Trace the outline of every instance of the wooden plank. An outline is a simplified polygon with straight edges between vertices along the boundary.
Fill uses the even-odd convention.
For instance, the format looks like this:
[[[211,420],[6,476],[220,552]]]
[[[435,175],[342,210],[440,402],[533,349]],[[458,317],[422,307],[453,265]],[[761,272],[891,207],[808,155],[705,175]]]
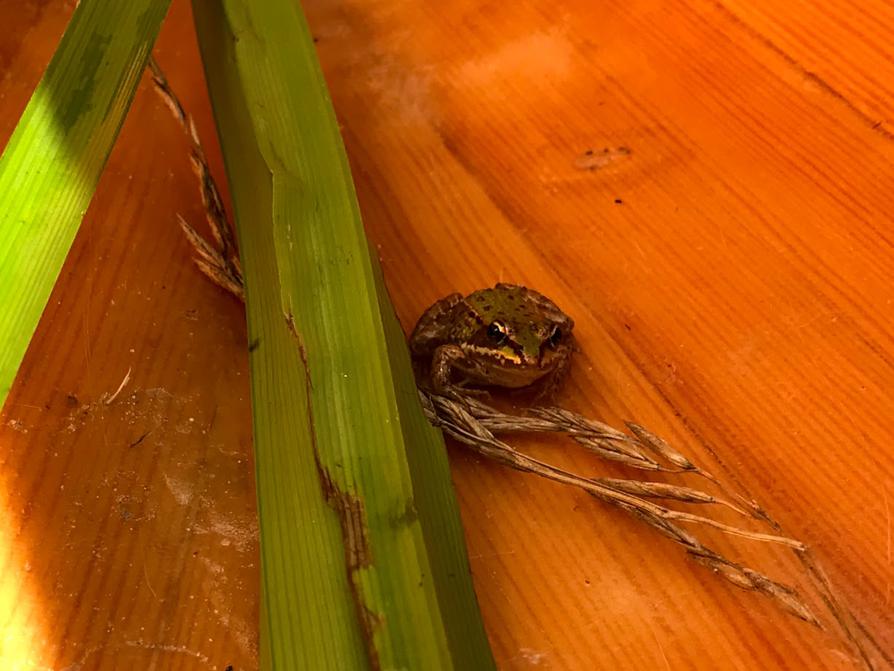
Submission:
[[[409,287],[411,298],[393,288],[405,324],[437,295],[508,279],[531,283],[555,298],[577,319],[583,351],[565,401],[591,414],[614,421],[631,416],[672,437],[766,506],[788,531],[811,543],[838,592],[884,649],[891,650],[887,526],[890,353],[890,232],[890,143],[843,99],[818,85],[721,4],[713,3],[449,3],[426,9],[415,3],[311,3],[311,16],[355,168],[364,212],[384,257],[390,287]],[[693,666],[702,668],[839,667],[847,646],[778,615],[766,604],[713,582],[647,532],[578,496],[457,457],[457,484],[468,508],[469,529],[473,566],[490,586],[481,598],[503,664],[560,668]],[[802,568],[785,562],[774,549],[736,546],[735,555],[796,582]],[[585,598],[594,565],[616,596]],[[594,517],[610,528],[594,538],[580,529]],[[603,470],[585,458],[562,455],[582,471]]]
[[[560,403],[615,425],[632,418],[667,438],[736,490],[759,501],[786,533],[807,542],[876,669],[889,668],[893,654],[891,508],[894,504],[892,242],[891,39],[894,14],[881,2],[828,4],[677,0],[660,3],[565,0],[546,2],[307,0],[307,9],[352,162],[362,211],[405,328],[433,299],[505,280],[527,283],[552,297],[575,318],[581,350]],[[183,137],[144,84],[1,420],[0,604],[17,604],[0,626],[21,647],[0,649],[0,659],[51,667],[256,668],[257,575],[244,326],[239,305],[197,275],[173,219],[177,211],[198,223],[201,214]],[[499,665],[507,669],[648,669],[865,668],[799,560],[788,550],[697,531],[720,551],[799,588],[826,627],[822,630],[800,622],[763,597],[738,590],[684,556],[682,551],[641,523],[582,494],[483,462],[453,445],[451,455],[479,597]],[[0,2],[0,61],[11,75],[0,81],[0,137],[7,138],[71,11],[62,1],[37,5]],[[214,170],[222,174],[187,5],[176,1],[159,45],[159,57],[206,139]],[[532,454],[583,473],[635,477],[555,440],[519,441]],[[112,404],[103,403],[131,367],[131,380]]]

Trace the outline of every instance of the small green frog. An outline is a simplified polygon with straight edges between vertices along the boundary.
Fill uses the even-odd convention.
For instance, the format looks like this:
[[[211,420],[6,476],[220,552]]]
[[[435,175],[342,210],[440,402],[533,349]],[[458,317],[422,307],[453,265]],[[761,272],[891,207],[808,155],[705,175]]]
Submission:
[[[425,311],[414,328],[409,341],[413,356],[430,358],[431,364],[429,381],[436,392],[446,393],[466,384],[519,388],[529,387],[537,383],[540,396],[551,396],[567,371],[574,346],[573,320],[544,295],[522,286],[500,283],[494,287],[477,291],[465,297],[456,293],[439,300]],[[459,378],[454,383],[454,372],[459,373]]]

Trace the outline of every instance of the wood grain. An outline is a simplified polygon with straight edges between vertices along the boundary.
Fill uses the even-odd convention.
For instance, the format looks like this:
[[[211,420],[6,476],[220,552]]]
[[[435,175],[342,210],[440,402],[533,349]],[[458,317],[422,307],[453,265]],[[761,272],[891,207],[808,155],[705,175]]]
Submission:
[[[894,13],[885,3],[670,0],[655,2],[556,0],[549,2],[306,0],[307,10],[352,164],[363,215],[405,329],[433,299],[505,280],[531,284],[572,314],[581,348],[561,403],[614,425],[631,418],[664,436],[737,491],[760,502],[786,533],[807,542],[866,655],[862,657],[829,612],[803,563],[788,550],[698,531],[713,547],[801,590],[825,625],[821,630],[793,619],[765,598],[733,588],[641,523],[576,492],[483,462],[450,446],[477,591],[499,666],[505,669],[841,669],[894,667],[892,584],[894,293],[891,289],[894,129],[891,125]],[[181,132],[144,82],[2,416],[0,439],[0,658],[8,668],[257,668],[257,555],[244,325],[240,305],[196,273],[173,216],[200,223],[201,211]],[[0,137],[7,138],[65,25],[72,2],[0,2],[0,65]],[[217,175],[223,175],[186,2],[174,2],[156,53],[198,123]],[[530,453],[585,474],[631,475],[555,440],[519,442]],[[132,379],[112,404],[103,402],[130,369]]]

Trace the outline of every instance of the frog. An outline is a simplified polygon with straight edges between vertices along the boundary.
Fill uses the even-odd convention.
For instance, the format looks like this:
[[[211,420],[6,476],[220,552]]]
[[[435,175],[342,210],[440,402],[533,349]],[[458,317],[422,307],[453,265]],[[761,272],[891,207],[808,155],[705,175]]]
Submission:
[[[411,352],[416,360],[430,360],[430,367],[423,383],[437,393],[455,396],[470,392],[469,385],[478,388],[473,393],[488,395],[481,387],[496,387],[517,390],[535,389],[538,398],[551,397],[566,375],[575,346],[572,319],[551,300],[537,291],[517,284],[499,283],[493,287],[479,290],[465,296],[456,292],[435,302],[420,317],[408,340]]]

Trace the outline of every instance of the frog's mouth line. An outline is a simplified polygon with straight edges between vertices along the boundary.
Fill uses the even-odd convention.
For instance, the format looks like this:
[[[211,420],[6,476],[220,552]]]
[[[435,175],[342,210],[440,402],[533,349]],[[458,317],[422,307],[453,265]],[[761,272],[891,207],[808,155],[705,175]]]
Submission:
[[[523,346],[514,342],[510,342],[500,347],[486,347],[479,345],[469,344],[461,345],[462,349],[468,353],[475,353],[498,362],[517,367],[530,366],[541,368],[552,358],[557,356],[558,352],[547,343],[543,343],[536,358],[526,359]]]
[[[526,365],[536,366],[538,368],[548,368],[550,361],[558,356],[557,350],[547,342],[543,341],[540,345],[537,357],[526,358],[524,351],[524,347],[516,342],[511,342],[499,349],[490,351],[499,354],[512,363],[519,366]]]
[[[525,363],[524,358],[508,345],[499,349],[468,345],[462,348],[468,354],[476,354],[481,356],[457,361],[453,368],[471,381],[510,388],[519,388],[529,386],[554,370],[553,357],[546,357],[553,352],[542,353],[538,360]]]

